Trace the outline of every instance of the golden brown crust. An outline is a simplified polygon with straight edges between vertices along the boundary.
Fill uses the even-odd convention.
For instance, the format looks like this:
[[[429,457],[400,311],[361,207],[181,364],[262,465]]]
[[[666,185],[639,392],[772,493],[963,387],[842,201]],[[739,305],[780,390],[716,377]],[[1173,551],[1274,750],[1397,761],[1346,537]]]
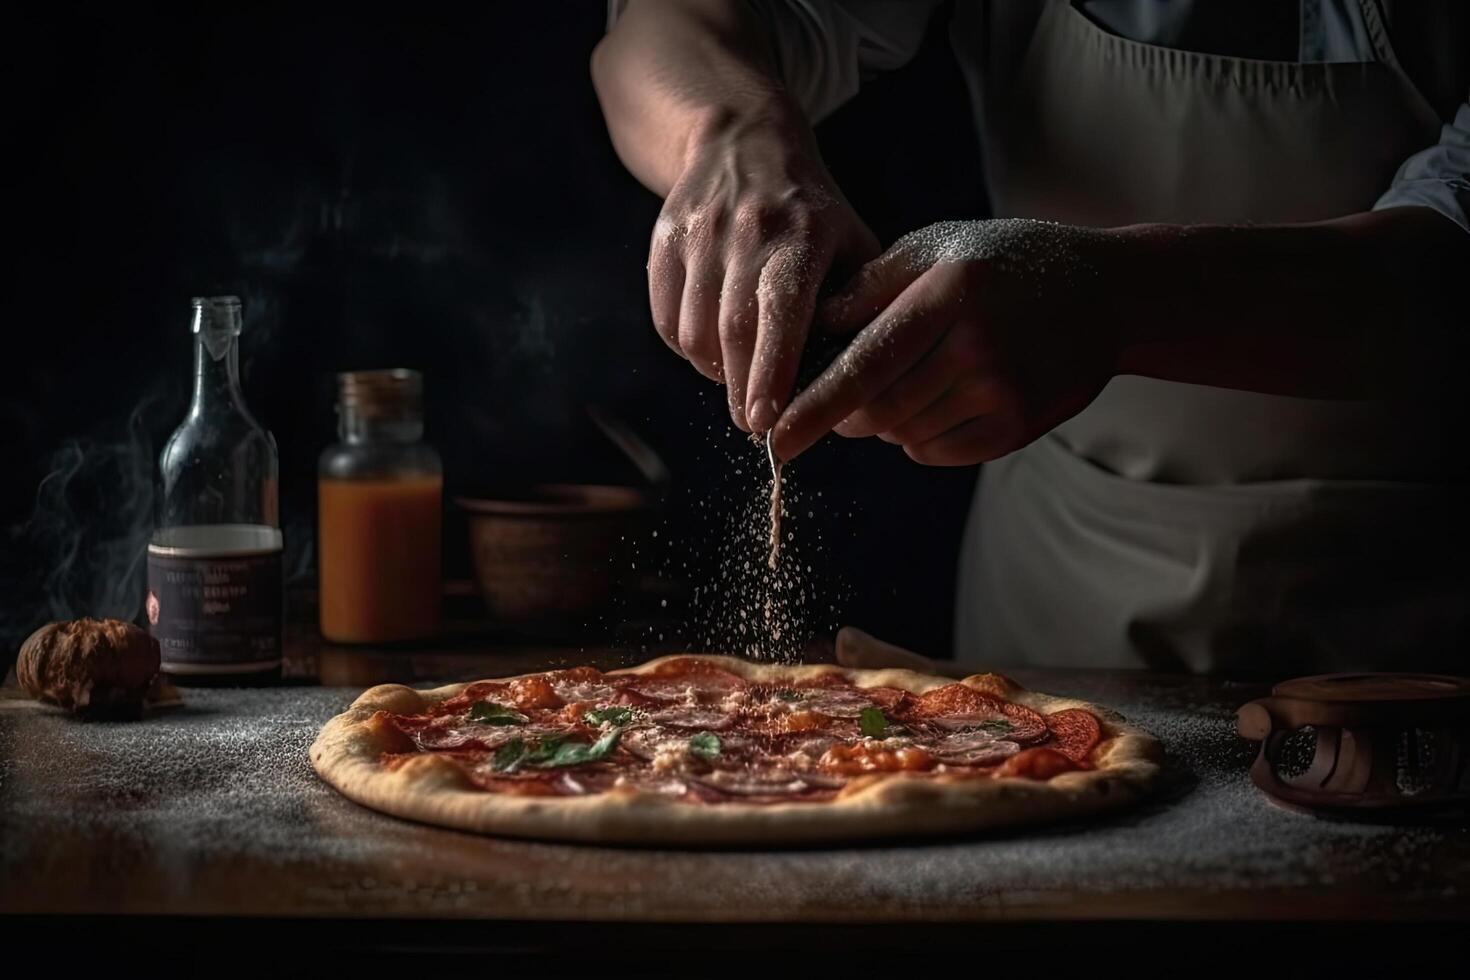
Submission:
[[[144,630],[120,620],[85,619],[47,624],[34,632],[21,646],[16,665],[17,680],[30,697],[67,708],[83,716],[137,717],[141,712],[146,695],[160,668],[159,643]]]
[[[1120,808],[1145,796],[1157,776],[1162,752],[1158,741],[1104,707],[1029,691],[1000,674],[981,674],[960,681],[1047,714],[1068,708],[1084,708],[1099,717],[1104,737],[1093,753],[1094,769],[1066,773],[1050,779],[873,776],[853,781],[831,802],[690,804],[626,788],[586,797],[522,797],[473,789],[460,769],[446,759],[426,754],[390,771],[381,764],[385,736],[369,721],[378,710],[403,714],[418,713],[465,690],[466,682],[419,692],[401,685],[382,685],[365,691],[346,712],[328,721],[309,753],[319,775],[353,801],[397,816],[469,831],[519,837],[658,845],[788,844],[902,836],[950,834],[1035,824]],[[611,674],[647,674],[685,656],[721,667],[756,683],[779,684],[837,675],[860,687],[891,686],[918,694],[956,681],[903,670],[858,670],[832,665],[778,666],[705,655],[675,655]]]

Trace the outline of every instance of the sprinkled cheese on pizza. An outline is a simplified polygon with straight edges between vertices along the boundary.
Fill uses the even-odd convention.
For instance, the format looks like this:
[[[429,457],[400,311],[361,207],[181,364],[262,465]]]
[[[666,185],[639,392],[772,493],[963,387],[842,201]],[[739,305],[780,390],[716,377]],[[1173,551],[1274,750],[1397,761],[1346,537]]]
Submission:
[[[415,756],[434,755],[451,764],[479,791],[527,796],[578,796],[630,790],[656,793],[689,804],[821,802],[840,796],[851,781],[882,773],[911,779],[976,780],[1003,778],[1048,779],[1065,772],[1089,769],[1103,730],[1093,714],[1074,708],[1048,715],[962,683],[947,684],[918,694],[894,686],[857,687],[840,675],[822,675],[777,686],[761,685],[706,661],[691,657],[667,660],[651,672],[605,674],[589,667],[473,684],[416,714],[379,711],[369,721],[385,748],[382,763],[396,769]]]

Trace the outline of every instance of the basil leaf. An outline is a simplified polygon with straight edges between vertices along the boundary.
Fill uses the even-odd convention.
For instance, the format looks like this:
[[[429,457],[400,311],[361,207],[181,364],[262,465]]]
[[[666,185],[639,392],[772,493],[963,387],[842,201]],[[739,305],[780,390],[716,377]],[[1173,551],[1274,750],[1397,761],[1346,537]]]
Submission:
[[[888,723],[881,710],[875,707],[862,708],[859,717],[860,728],[863,735],[872,738],[883,738],[888,730]]]
[[[529,721],[528,716],[489,701],[480,701],[470,707],[468,714],[470,720],[492,725],[516,725],[523,724]]]
[[[564,735],[549,735],[544,737],[532,748],[528,751],[523,761],[528,765],[539,765],[551,759],[557,751],[569,739]]]
[[[621,706],[610,706],[594,709],[585,713],[584,720],[593,725],[600,725],[609,722],[616,726],[625,726],[633,720],[634,711],[631,707]]]
[[[690,738],[687,744],[688,749],[691,754],[706,761],[713,761],[720,756],[722,749],[721,741],[716,735],[710,732],[703,732]]]
[[[801,692],[794,689],[778,689],[774,692],[775,697],[783,701],[794,702],[802,700],[804,696]]]
[[[493,757],[492,768],[498,772],[512,773],[524,766],[540,768],[554,768],[598,761],[609,755],[616,746],[621,735],[621,729],[614,729],[591,744],[570,741],[564,735],[549,735],[530,747],[519,737],[502,745]]]
[[[556,745],[547,758],[529,759],[527,763],[541,768],[551,768],[575,765],[598,761],[609,755],[617,745],[621,735],[621,729],[613,729],[590,745],[584,743],[563,741]]]
[[[495,771],[510,773],[516,771],[527,755],[527,746],[521,739],[517,738],[503,744],[497,751],[492,761],[492,767]]]

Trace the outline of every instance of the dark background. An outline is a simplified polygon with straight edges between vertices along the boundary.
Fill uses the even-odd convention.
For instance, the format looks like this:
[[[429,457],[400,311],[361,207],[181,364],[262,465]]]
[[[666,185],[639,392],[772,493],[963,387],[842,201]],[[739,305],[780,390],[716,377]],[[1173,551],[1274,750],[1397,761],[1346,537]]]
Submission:
[[[659,202],[625,173],[612,152],[588,77],[587,60],[605,25],[601,2],[327,11],[311,5],[284,12],[89,7],[30,14],[12,24],[14,153],[6,165],[13,252],[6,333],[13,359],[0,405],[9,474],[0,484],[4,555],[0,639],[8,655],[32,628],[51,617],[136,614],[157,452],[187,405],[191,351],[189,297],[234,292],[246,302],[241,364],[248,403],[280,444],[282,511],[292,575],[310,577],[316,455],[333,439],[332,373],[357,367],[410,366],[426,372],[429,440],[445,457],[447,495],[523,478],[636,482],[637,474],[585,418],[584,404],[601,403],[639,429],[676,474],[663,540],[698,554],[713,550],[711,511],[736,511],[727,471],[743,457],[721,392],[669,352],[649,326],[643,264]],[[877,439],[850,443],[831,436],[792,467],[791,482],[817,506],[803,531],[826,542],[814,573],[843,597],[839,618],[921,651],[948,654],[956,546],[976,471],[924,469]],[[941,26],[909,67],[875,81],[818,130],[829,164],[856,207],[885,242],[934,219],[983,216],[984,197],[964,93]],[[447,510],[447,573],[469,574],[462,533]]]

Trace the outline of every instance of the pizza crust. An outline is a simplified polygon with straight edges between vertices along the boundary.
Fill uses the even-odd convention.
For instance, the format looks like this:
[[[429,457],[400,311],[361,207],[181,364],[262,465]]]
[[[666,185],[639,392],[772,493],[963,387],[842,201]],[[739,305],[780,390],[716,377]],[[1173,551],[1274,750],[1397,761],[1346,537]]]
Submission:
[[[1104,707],[1026,690],[1000,674],[981,674],[959,682],[1048,714],[1068,708],[1086,709],[1100,720],[1103,738],[1094,750],[1094,770],[1068,772],[1047,780],[878,774],[852,779],[836,798],[827,802],[689,804],[660,795],[621,788],[582,797],[532,797],[488,792],[474,787],[454,763],[427,753],[390,770],[379,762],[384,752],[396,750],[390,736],[368,722],[377,711],[414,715],[465,690],[468,682],[422,691],[391,683],[366,690],[347,711],[328,721],[309,751],[318,775],[354,802],[398,817],[478,833],[529,838],[656,846],[818,843],[892,837],[944,835],[1032,825],[1120,809],[1145,797],[1160,773],[1161,743]],[[957,681],[899,669],[861,670],[831,665],[779,666],[713,656],[675,654],[609,675],[650,674],[669,661],[696,658],[757,683],[776,685],[837,674],[858,687],[891,686],[919,694]]]

